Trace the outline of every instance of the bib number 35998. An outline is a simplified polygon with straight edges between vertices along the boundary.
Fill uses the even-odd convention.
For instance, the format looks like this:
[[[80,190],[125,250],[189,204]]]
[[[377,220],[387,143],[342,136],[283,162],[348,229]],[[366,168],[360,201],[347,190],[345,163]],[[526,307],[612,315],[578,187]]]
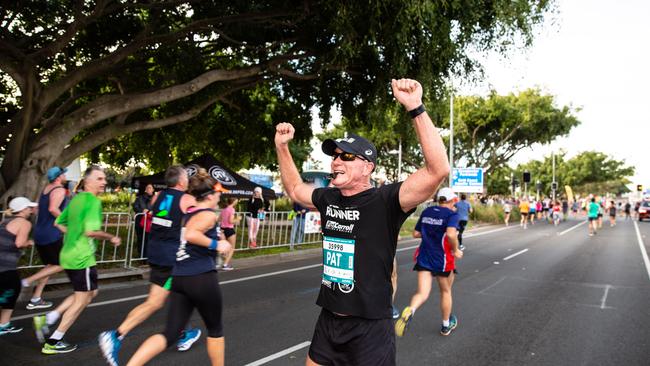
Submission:
[[[355,241],[352,239],[346,239],[324,236],[323,239],[323,279],[328,281],[350,285],[354,283],[354,249]]]

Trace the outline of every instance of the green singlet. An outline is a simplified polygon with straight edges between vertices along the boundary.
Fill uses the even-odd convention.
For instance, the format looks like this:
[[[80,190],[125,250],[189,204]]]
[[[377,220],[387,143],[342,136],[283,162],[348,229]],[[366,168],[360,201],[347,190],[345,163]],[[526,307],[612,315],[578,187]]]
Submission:
[[[67,227],[67,232],[64,236],[64,243],[60,255],[60,265],[65,269],[82,269],[94,266],[96,264],[95,253],[96,247],[93,239],[86,236],[85,232],[97,231],[101,230],[102,224],[102,210],[101,201],[93,194],[86,192],[82,192],[75,196],[57,219],[55,223]]]

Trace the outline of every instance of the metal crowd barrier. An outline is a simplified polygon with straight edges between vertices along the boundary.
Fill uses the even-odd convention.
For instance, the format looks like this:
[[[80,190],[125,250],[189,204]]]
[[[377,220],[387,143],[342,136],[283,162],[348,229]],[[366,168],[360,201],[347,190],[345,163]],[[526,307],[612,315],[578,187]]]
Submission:
[[[108,241],[103,241],[95,240],[96,248],[96,258],[97,264],[120,264],[125,267],[130,266],[129,259],[127,256],[133,238],[133,223],[131,214],[127,212],[107,212],[103,214],[103,220],[102,231],[103,231],[122,237],[122,245],[115,247]],[[19,269],[34,269],[43,267],[39,257],[36,253],[36,248],[32,245],[26,252],[19,263]]]
[[[96,259],[98,264],[118,264],[126,268],[139,265],[146,264],[146,248],[148,235],[143,228],[140,236],[140,222],[147,219],[143,213],[136,214],[125,212],[105,212],[103,216],[103,225],[102,230],[121,237],[123,243],[116,248],[108,241],[96,241]],[[284,247],[289,247],[292,251],[296,245],[321,243],[321,233],[304,233],[305,220],[289,219],[290,211],[267,212],[264,220],[260,220],[259,230],[256,238],[257,249]],[[235,212],[235,228],[236,234],[235,251],[253,250],[249,245],[249,233],[247,219],[251,217],[248,212]],[[19,269],[34,269],[43,267],[34,247],[27,249],[19,264]],[[294,229],[294,223],[302,224]]]
[[[264,220],[260,220],[259,229],[256,241],[258,249],[278,247],[288,247],[292,250],[295,245],[314,244],[321,242],[321,237],[320,233],[314,233],[304,234],[304,219],[300,228],[293,229],[294,222],[301,223],[297,220],[289,219],[290,211],[277,211],[273,212],[267,212]],[[139,227],[141,222],[146,225],[147,219],[143,213],[133,215],[129,232],[129,239],[126,247],[127,259],[127,267],[135,266],[146,263],[146,247],[148,244],[148,235],[143,227],[141,236]],[[235,212],[234,228],[236,233],[235,246],[235,251],[253,250],[249,244],[249,233],[247,219],[251,217],[250,213],[244,212]],[[292,230],[294,230],[294,234],[292,237]]]

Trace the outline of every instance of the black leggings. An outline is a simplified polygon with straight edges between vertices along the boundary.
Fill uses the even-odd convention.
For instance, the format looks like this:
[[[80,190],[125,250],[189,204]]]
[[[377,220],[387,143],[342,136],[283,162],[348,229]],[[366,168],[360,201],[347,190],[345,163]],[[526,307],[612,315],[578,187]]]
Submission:
[[[170,304],[165,331],[163,334],[166,339],[168,347],[175,344],[179,336],[184,329],[195,307],[205,323],[208,333],[208,337],[215,338],[223,337],[222,312],[222,299],[216,271],[212,271],[192,276],[176,276],[172,277],[172,282],[170,298]]]
[[[21,283],[19,275],[16,270],[10,270],[6,271],[0,272],[0,308],[4,310],[9,309],[14,309],[17,300],[21,291]]]
[[[468,222],[467,220],[460,220],[459,223],[459,230],[458,237],[459,245],[462,245],[462,236],[466,226]]]

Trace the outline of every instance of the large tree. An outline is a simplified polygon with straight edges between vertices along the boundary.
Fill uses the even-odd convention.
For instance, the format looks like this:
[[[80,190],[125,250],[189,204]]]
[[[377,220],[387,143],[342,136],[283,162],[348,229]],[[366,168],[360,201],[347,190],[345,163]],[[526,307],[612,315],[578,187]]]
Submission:
[[[468,166],[484,167],[487,172],[504,165],[518,152],[535,144],[545,144],[569,133],[571,129],[580,123],[574,114],[575,110],[568,106],[557,106],[553,96],[543,94],[537,89],[529,89],[516,94],[500,95],[493,91],[487,97],[477,96],[457,97],[454,106],[454,130],[455,156],[462,158]]]
[[[309,139],[308,110],[317,105],[325,122],[331,107],[337,105],[345,116],[358,121],[371,121],[391,104],[388,90],[389,78],[407,76],[419,79],[428,91],[438,91],[450,72],[465,73],[473,71],[477,65],[468,57],[468,49],[503,49],[515,39],[532,40],[532,29],[552,7],[547,0],[488,0],[420,1],[380,0],[371,2],[339,0],[267,1],[245,0],[221,1],[35,0],[10,3],[0,8],[0,65],[2,84],[0,139],[3,158],[0,170],[0,194],[4,196],[23,194],[34,197],[41,186],[45,169],[54,164],[65,165],[78,156],[104,145],[114,159],[127,159],[114,152],[131,148],[131,136],[145,147],[140,150],[130,149],[137,160],[154,151],[162,162],[202,148],[176,142],[198,136],[201,143],[227,123],[238,123],[247,138],[237,147],[244,151],[253,150],[251,162],[268,163],[272,144],[258,136],[271,136],[274,120],[297,116],[299,138]],[[191,131],[172,125],[195,120]],[[155,131],[151,137],[133,137],[144,130]],[[232,144],[218,136],[213,145]],[[259,108],[259,104],[276,103],[278,108]],[[130,136],[116,143],[116,137]]]
[[[609,193],[618,195],[630,191],[627,187],[631,182],[629,178],[634,174],[636,168],[626,165],[624,160],[618,160],[602,152],[590,151],[583,152],[570,159],[566,159],[566,152],[562,152],[555,155],[555,174],[556,180],[559,184],[559,192],[564,192],[564,186],[570,186],[575,194],[602,194]],[[530,171],[532,182],[529,186],[529,192],[535,192],[537,180],[541,185],[541,192],[545,194],[550,193],[553,176],[553,158],[550,154],[542,160],[533,160],[518,166],[515,170],[520,178],[523,171]]]

